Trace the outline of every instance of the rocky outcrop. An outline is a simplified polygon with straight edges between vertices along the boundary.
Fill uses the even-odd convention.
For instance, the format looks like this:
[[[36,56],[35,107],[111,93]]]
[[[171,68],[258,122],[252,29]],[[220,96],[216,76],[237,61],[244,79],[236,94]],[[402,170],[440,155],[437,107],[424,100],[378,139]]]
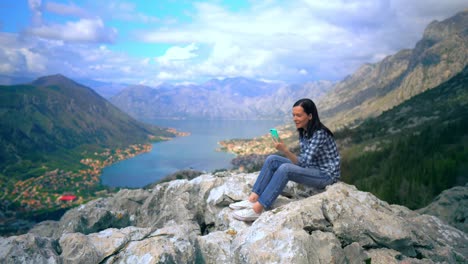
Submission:
[[[428,214],[433,215],[439,218],[449,224],[466,233],[468,233],[468,184],[464,186],[457,186],[450,189],[444,191],[439,195],[435,198],[433,202],[427,206],[423,208],[418,210],[419,213],[424,214]]]
[[[335,184],[320,192],[290,182],[273,209],[265,212],[253,223],[245,223],[233,219],[228,204],[247,197],[257,174],[234,174],[224,172],[213,175],[205,174],[191,180],[177,180],[157,185],[151,189],[122,190],[111,197],[95,200],[69,211],[58,221],[42,222],[25,235],[0,238],[0,263],[361,263],[367,261],[374,263],[432,263],[441,262],[452,263],[468,261],[468,236],[463,232],[445,224],[436,217],[417,213],[401,206],[391,205],[378,199],[370,193],[359,191],[353,186],[342,183]]]

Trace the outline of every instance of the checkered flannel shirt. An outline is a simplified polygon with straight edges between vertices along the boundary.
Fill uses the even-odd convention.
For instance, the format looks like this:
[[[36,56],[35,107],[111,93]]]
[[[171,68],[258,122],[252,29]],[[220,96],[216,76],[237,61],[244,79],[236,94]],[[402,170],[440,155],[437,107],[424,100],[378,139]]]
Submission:
[[[340,158],[336,144],[332,136],[328,134],[325,130],[321,129],[315,132],[309,140],[306,136],[299,137],[301,154],[298,157],[298,165],[305,168],[317,168],[331,177],[336,182],[340,177]]]

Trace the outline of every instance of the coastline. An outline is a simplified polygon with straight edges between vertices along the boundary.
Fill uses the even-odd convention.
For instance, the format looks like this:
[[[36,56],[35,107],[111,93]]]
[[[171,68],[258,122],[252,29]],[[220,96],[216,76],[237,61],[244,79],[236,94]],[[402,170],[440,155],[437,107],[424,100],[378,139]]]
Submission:
[[[79,162],[83,168],[78,170],[71,171],[58,168],[47,171],[40,176],[24,180],[20,180],[4,186],[0,202],[0,235],[9,234],[20,234],[27,231],[39,220],[41,221],[59,218],[69,209],[94,199],[107,196],[119,189],[102,185],[100,179],[103,169],[116,163],[136,156],[151,151],[153,142],[172,140],[172,137],[154,137],[150,137],[151,143],[139,144],[133,144],[123,148],[110,149],[106,148],[101,153],[95,152],[90,154],[80,160]],[[176,136],[187,136],[191,133],[184,132],[180,132],[174,129],[167,129]],[[68,201],[62,201],[60,198],[64,195],[72,195],[76,197]]]

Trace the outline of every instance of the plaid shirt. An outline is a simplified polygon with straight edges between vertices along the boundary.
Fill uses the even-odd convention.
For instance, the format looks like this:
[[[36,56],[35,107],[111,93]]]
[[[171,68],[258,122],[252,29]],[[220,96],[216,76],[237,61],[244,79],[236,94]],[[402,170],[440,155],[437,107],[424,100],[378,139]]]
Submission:
[[[328,175],[336,182],[340,177],[340,158],[336,144],[332,136],[330,136],[325,130],[321,129],[315,132],[310,139],[304,136],[299,138],[300,148],[301,152],[298,157],[298,165],[305,168],[317,168]]]

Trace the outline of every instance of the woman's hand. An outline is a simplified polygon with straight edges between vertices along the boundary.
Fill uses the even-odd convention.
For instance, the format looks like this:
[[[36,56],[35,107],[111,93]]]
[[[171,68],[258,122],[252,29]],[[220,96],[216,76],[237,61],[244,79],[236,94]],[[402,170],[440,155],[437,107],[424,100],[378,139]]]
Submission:
[[[286,153],[288,151],[288,147],[285,145],[283,141],[276,141],[275,144],[275,148],[280,151],[284,153]]]
[[[296,155],[290,151],[286,144],[281,140],[273,140],[274,144],[276,149],[284,153],[285,156],[289,159],[295,164],[297,164],[298,160]]]

